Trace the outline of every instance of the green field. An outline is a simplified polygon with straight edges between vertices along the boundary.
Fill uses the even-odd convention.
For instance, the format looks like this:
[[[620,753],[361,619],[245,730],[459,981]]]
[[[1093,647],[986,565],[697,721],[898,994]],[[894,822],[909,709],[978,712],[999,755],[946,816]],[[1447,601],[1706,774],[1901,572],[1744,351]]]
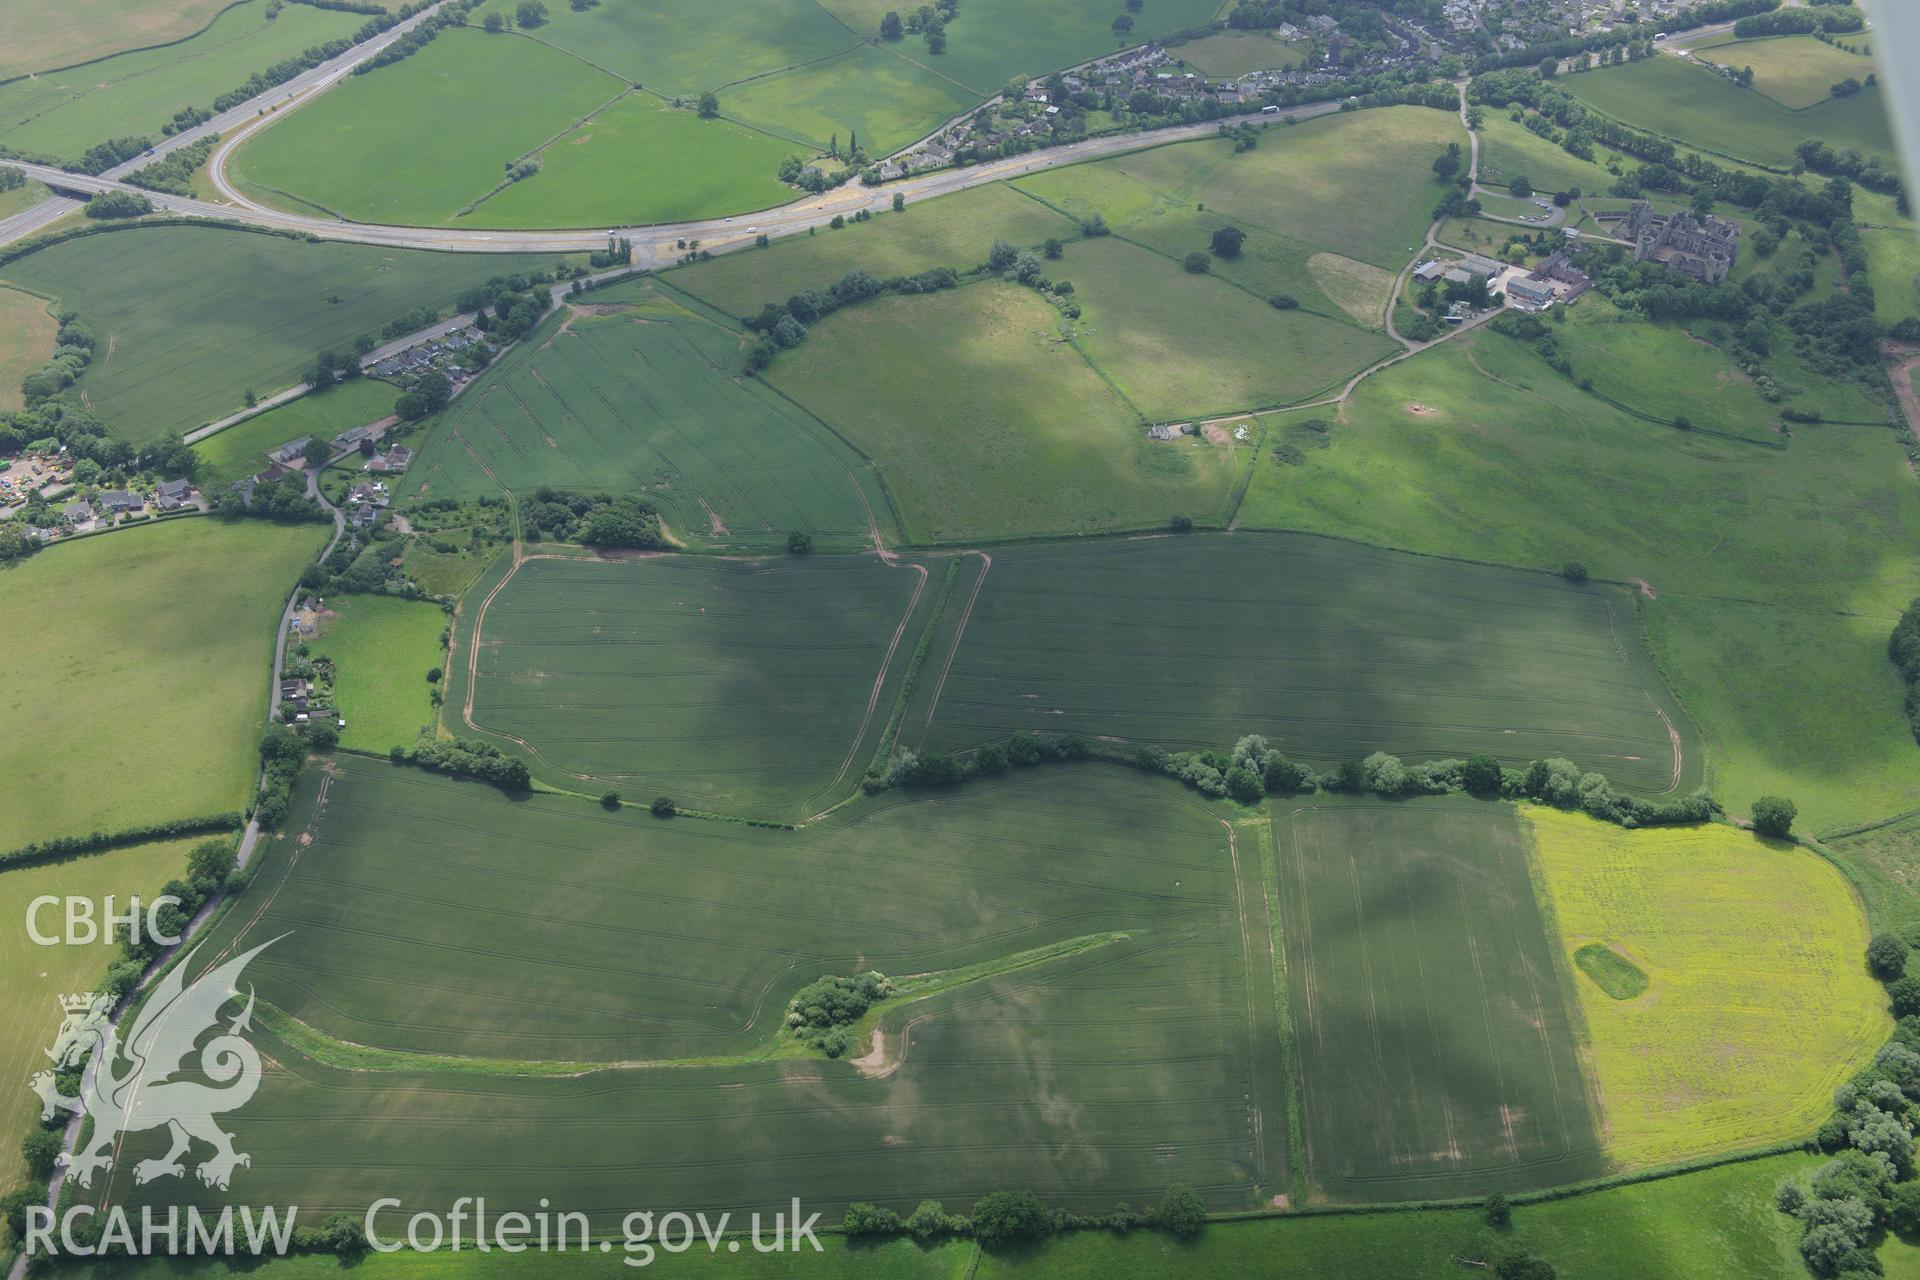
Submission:
[[[1831,1115],[1833,1089],[1868,1063],[1891,1029],[1883,991],[1860,962],[1868,940],[1867,921],[1846,879],[1833,865],[1803,850],[1721,826],[1631,832],[1578,815],[1533,808],[1524,811],[1565,955],[1596,942],[1618,949],[1652,981],[1644,995],[1620,1000],[1583,980],[1577,984],[1610,1156],[1630,1168],[1804,1138]]]
[[[844,145],[852,134],[872,154],[879,157],[909,144],[977,104],[981,96],[947,74],[893,54],[889,49],[862,44],[842,54],[774,75],[737,84],[720,93],[721,111],[730,118],[824,149],[836,135]]]
[[[1525,176],[1536,191],[1554,192],[1576,188],[1587,194],[1606,191],[1615,179],[1602,164],[1580,160],[1552,141],[1540,137],[1501,113],[1487,111],[1479,131],[1481,145],[1479,179],[1486,187],[1505,188],[1518,176]]]
[[[883,279],[945,265],[960,272],[983,264],[995,239],[1037,249],[1047,238],[1069,239],[1079,232],[1074,222],[1002,183],[993,183],[926,202],[914,202],[900,214],[881,213],[868,222],[818,234],[783,238],[762,249],[720,256],[671,272],[671,284],[724,311],[740,317],[753,316],[766,302],[781,301],[806,288],[824,290],[849,271],[861,268]]]
[[[1722,800],[1741,811],[1757,794],[1790,794],[1811,831],[1920,806],[1912,736],[1901,713],[1900,683],[1885,655],[1886,636],[1920,581],[1920,560],[1906,550],[1920,533],[1920,500],[1897,435],[1879,427],[1797,425],[1787,450],[1766,449],[1637,421],[1597,401],[1509,339],[1483,331],[1393,366],[1359,386],[1321,447],[1284,461],[1264,449],[1237,522],[1241,527],[1308,529],[1385,545],[1547,569],[1578,560],[1596,576],[1649,583],[1647,618],[1654,651],[1708,746],[1707,778]]]
[[[637,560],[528,558],[495,587],[489,578],[454,658],[471,687],[449,691],[450,718],[526,745],[537,768],[579,791],[614,786],[642,803],[664,792],[686,806],[802,817],[859,780],[874,749],[933,595],[925,568],[851,556],[784,557],[765,561],[664,556]]]
[[[0,633],[11,638],[0,650],[0,713],[13,726],[43,726],[38,732],[6,735],[0,749],[0,851],[48,837],[114,830],[240,808],[250,793],[257,732],[266,709],[266,674],[279,614],[301,568],[324,542],[319,527],[233,524],[210,518],[187,518],[80,540],[51,548],[0,573]]]
[[[1727,352],[1674,323],[1656,323],[1622,311],[1596,293],[1582,298],[1552,332],[1578,376],[1591,379],[1595,391],[1633,409],[1667,421],[1686,416],[1693,426],[1776,443],[1781,439],[1780,411],[1789,408],[1835,416],[1835,395],[1826,379],[1794,388],[1799,392],[1773,404],[1764,398],[1753,379],[1742,371]]]
[[[0,268],[0,280],[56,300],[81,314],[105,346],[77,385],[83,400],[104,418],[118,436],[139,443],[187,430],[240,409],[249,386],[264,396],[299,382],[320,349],[346,347],[353,338],[423,305],[447,306],[458,293],[497,274],[553,268],[556,255],[461,255],[292,239],[257,233],[188,227],[130,228],[56,244]]]
[[[1868,915],[1876,929],[1894,929],[1904,932],[1920,924],[1920,815],[1907,814],[1897,820],[1851,836],[1836,836],[1827,842],[1855,873],[1855,881],[1866,903]]]
[[[74,940],[44,947],[33,942],[25,927],[30,903],[44,895],[93,898],[97,917],[104,912],[100,901],[111,894],[123,909],[130,897],[155,895],[166,882],[184,874],[188,852],[201,838],[123,847],[65,862],[23,866],[0,872],[0,912],[10,924],[0,935],[0,969],[8,978],[0,991],[0,1075],[22,1083],[47,1064],[41,1052],[51,1045],[63,1018],[59,996],[92,990],[110,964],[119,959],[119,947],[105,942],[83,945]],[[0,1111],[0,1138],[11,1152],[39,1120],[40,1101],[25,1088],[11,1088]],[[16,1160],[0,1165],[0,1194],[25,1182],[25,1171]],[[61,907],[42,908],[36,921],[43,934],[62,934]]]
[[[102,59],[120,52],[184,39],[205,28],[232,0],[21,0],[9,8],[8,42],[0,54],[0,79]]]
[[[349,428],[378,421],[390,415],[398,393],[392,385],[364,377],[337,386],[321,394],[308,394],[207,437],[192,446],[200,464],[195,474],[198,485],[209,494],[270,465],[268,452],[304,435],[330,438]]]
[[[1578,1055],[1577,1021],[1565,1000],[1547,929],[1529,881],[1526,833],[1512,808],[1453,799],[1435,802],[1279,805],[1273,820],[1275,882],[1300,1078],[1307,1183],[1315,1197],[1341,1201],[1445,1198],[1574,1182],[1606,1171]]]
[[[1430,164],[1449,142],[1467,143],[1457,116],[1427,108],[1397,107],[1331,115],[1261,131],[1258,149],[1236,154],[1229,142],[1211,139],[1147,150],[1021,178],[1014,184],[1079,218],[1098,211],[1120,235],[1146,239],[1154,219],[1195,210],[1198,204],[1247,228],[1292,240],[1304,256],[1326,250],[1397,273],[1424,238],[1438,193]]]
[[[424,729],[431,729],[439,714],[429,699],[428,669],[447,665],[441,638],[450,618],[438,605],[383,595],[338,595],[326,598],[325,609],[334,616],[324,619],[319,636],[307,643],[312,658],[331,658],[335,664],[334,699],[340,718],[348,722],[339,739],[346,746],[377,752],[412,741]]]
[[[1794,149],[1804,139],[1816,138],[1838,149],[1854,148],[1893,161],[1896,155],[1878,88],[1796,111],[1755,90],[1741,89],[1714,71],[1686,63],[1675,57],[1658,56],[1569,77],[1561,82],[1568,92],[1590,107],[1625,124],[1735,158],[1784,170],[1795,162]]]
[[[314,46],[350,35],[367,20],[364,16],[294,3],[282,6],[276,17],[267,20],[265,0],[247,0],[224,9],[204,31],[181,43],[118,56],[0,85],[0,143],[19,151],[73,159],[106,140],[137,134],[160,138],[161,128],[176,112],[189,107],[209,108],[216,97],[245,83],[251,75]]]
[[[687,97],[851,48],[859,38],[813,0],[656,0],[647,4],[604,4],[582,11],[550,4],[548,20],[531,36],[665,97]],[[512,23],[514,0],[493,0],[474,11],[470,21],[478,27],[488,12],[499,11]]]
[[[820,324],[804,346],[779,358],[767,372],[770,383],[828,422],[879,467],[898,506],[908,542],[933,543],[1047,532],[1159,527],[1177,513],[1202,521],[1224,520],[1233,480],[1246,459],[1234,450],[1189,439],[1159,445],[1146,439],[1142,419],[1060,332],[1061,314],[1026,288],[991,281],[935,295],[884,298],[839,312]]]
[[[1382,750],[1408,757],[1461,757],[1484,750],[1511,764],[1563,754],[1638,792],[1693,786],[1698,776],[1698,744],[1637,643],[1633,603],[1624,591],[1457,562],[1400,555],[1335,540],[1237,533],[998,549],[930,716],[903,728],[905,745],[963,749],[1018,729],[1055,730],[1196,749],[1226,749],[1242,734],[1261,733],[1286,753],[1326,767]],[[1679,734],[1683,758],[1677,761],[1663,716]]]
[[[1115,51],[1120,45],[1109,28],[1117,10],[1104,0],[1053,0],[1041,6],[1018,0],[966,0],[962,13],[949,25],[946,53],[929,56],[922,42],[912,37],[888,48],[974,90],[979,98],[997,92],[1013,75],[1038,76]],[[1221,13],[1221,0],[1155,0],[1138,13],[1127,44],[1139,44],[1165,34],[1203,25]],[[898,6],[895,0],[823,0],[823,4],[863,37],[877,30],[882,13]],[[926,131],[940,122],[928,121]]]
[[[540,173],[506,187],[460,221],[465,225],[492,227],[615,227],[722,215],[782,205],[795,194],[776,178],[780,163],[796,149],[788,142],[726,120],[702,120],[690,111],[674,109],[645,93],[623,98],[552,142],[540,155]],[[676,174],[674,182],[661,182],[661,173]]]
[[[1301,65],[1306,58],[1303,51],[1262,31],[1245,31],[1228,29],[1173,47],[1172,52],[1194,69],[1212,78],[1235,78],[1254,71],[1276,68],[1289,68]]]
[[[1738,70],[1746,66],[1754,71],[1753,88],[1784,106],[1797,109],[1808,108],[1830,98],[1832,85],[1848,78],[1863,82],[1877,70],[1874,60],[1805,34],[1752,40],[1736,40],[1695,47],[1696,58]]]
[[[21,381],[42,368],[53,353],[58,324],[49,312],[45,300],[16,290],[0,289],[0,411],[19,409],[24,403],[20,388]]]
[[[757,381],[737,377],[740,335],[662,299],[648,283],[595,293],[596,306],[633,310],[556,318],[487,374],[435,427],[403,490],[432,497],[466,497],[506,489],[525,496],[540,485],[611,492],[641,492],[658,507],[676,539],[728,549],[783,550],[790,531],[808,530],[826,547],[866,546],[894,524],[872,469],[826,427]]]
[[[353,221],[428,224],[452,221],[505,180],[505,169],[628,90],[620,80],[531,39],[455,28],[399,64],[356,77],[307,103],[249,138],[233,157],[228,171],[255,194],[291,196]],[[504,100],[513,103],[511,112],[497,109]]]
[[[1876,317],[1886,324],[1893,324],[1909,316],[1920,315],[1920,240],[1910,225],[1862,231],[1861,236],[1868,250],[1869,260],[1868,272],[1874,295]]]
[[[1177,258],[1112,237],[1074,244],[1050,270],[1055,277],[1072,281],[1083,312],[1072,343],[1138,413],[1150,420],[1186,419],[1294,402],[1337,390],[1348,378],[1399,348],[1381,335],[1363,331],[1346,320],[1272,307],[1265,297],[1207,274],[1189,273]],[[1207,242],[1197,237],[1188,251]]]
[[[1170,1181],[1190,1182],[1217,1206],[1244,1205],[1285,1178],[1284,1100],[1264,899],[1252,850],[1174,783],[1096,767],[1037,771],[925,800],[895,794],[795,832],[603,810],[573,799],[505,794],[344,755],[303,781],[290,822],[303,837],[274,842],[245,896],[206,945],[284,937],[247,971],[262,1003],[258,1037],[275,1061],[251,1107],[245,1192],[321,1215],[391,1193],[415,1207],[481,1194],[501,1210],[546,1195],[610,1228],[636,1203],[766,1209],[796,1196],[833,1217],[847,1200],[872,1197],[906,1210],[929,1194],[962,1206],[987,1189],[1023,1185],[1058,1204],[1105,1211],[1118,1199],[1154,1203]],[[776,1031],[787,998],[812,978],[873,967],[895,975],[955,973],[969,978],[882,1016],[880,1066],[794,1055]],[[186,1178],[151,1184],[157,1195],[215,1196]],[[509,1064],[397,1056],[395,1050],[531,1060]]]

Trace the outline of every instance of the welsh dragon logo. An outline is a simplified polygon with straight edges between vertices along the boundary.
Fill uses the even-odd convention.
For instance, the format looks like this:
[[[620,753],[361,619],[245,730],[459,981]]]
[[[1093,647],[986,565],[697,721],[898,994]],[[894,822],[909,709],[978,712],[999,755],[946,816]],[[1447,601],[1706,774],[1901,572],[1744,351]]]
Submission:
[[[214,968],[189,985],[184,982],[198,948],[170,970],[135,1017],[124,1041],[111,1019],[112,996],[87,994],[61,997],[66,1016],[53,1048],[45,1051],[53,1066],[34,1075],[28,1085],[42,1100],[42,1120],[51,1120],[58,1110],[92,1118],[93,1127],[84,1149],[59,1158],[80,1186],[90,1186],[95,1171],[111,1169],[122,1134],[167,1127],[172,1144],[164,1156],[140,1161],[134,1169],[136,1184],[185,1174],[183,1160],[196,1140],[214,1147],[213,1154],[197,1166],[197,1177],[208,1186],[227,1189],[235,1168],[251,1162],[215,1120],[215,1115],[242,1107],[256,1092],[261,1074],[261,1058],[242,1034],[250,1028],[255,995],[249,987],[246,1006],[220,1030],[220,1010],[240,993],[236,984],[244,968],[270,941]],[[78,1096],[63,1094],[55,1075],[85,1063]],[[179,1077],[197,1051],[198,1073],[214,1084]],[[201,1038],[211,1029],[219,1032],[201,1046]]]

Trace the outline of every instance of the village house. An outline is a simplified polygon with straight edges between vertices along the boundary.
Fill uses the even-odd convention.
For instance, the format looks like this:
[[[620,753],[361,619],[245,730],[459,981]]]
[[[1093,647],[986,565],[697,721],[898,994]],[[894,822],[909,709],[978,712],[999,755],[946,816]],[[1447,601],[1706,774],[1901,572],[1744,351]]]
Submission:
[[[66,504],[62,513],[65,519],[76,526],[90,522],[94,517],[94,512],[88,503],[82,500]]]
[[[142,511],[146,505],[145,500],[131,493],[120,490],[102,491],[97,497],[100,507],[109,514],[117,515]]]
[[[164,480],[155,489],[155,506],[162,512],[176,511],[190,505],[191,484],[186,479]]]
[[[312,441],[312,436],[303,436],[280,445],[270,456],[274,461],[282,463],[291,463],[302,458],[307,445]]]

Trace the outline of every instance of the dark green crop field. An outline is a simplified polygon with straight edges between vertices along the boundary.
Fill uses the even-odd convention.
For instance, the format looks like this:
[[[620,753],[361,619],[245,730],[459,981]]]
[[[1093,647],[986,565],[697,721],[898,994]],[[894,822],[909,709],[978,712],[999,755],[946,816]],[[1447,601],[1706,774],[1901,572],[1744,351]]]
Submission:
[[[891,531],[893,520],[873,470],[829,429],[755,380],[736,377],[741,341],[737,333],[656,297],[650,285],[639,284],[595,294],[595,309],[557,315],[457,402],[431,434],[408,490],[432,497],[463,497],[507,489],[525,497],[539,486],[640,493],[660,509],[675,538],[700,546],[752,550],[783,549],[790,531],[807,530],[825,547],[872,545],[876,527]]]
[[[240,411],[248,387],[265,396],[299,382],[321,349],[346,347],[351,340],[421,306],[448,306],[459,293],[495,275],[554,267],[558,255],[467,255],[299,240],[266,234],[193,227],[131,228],[57,244],[0,267],[0,278],[77,311],[99,338],[98,354],[78,384],[78,394],[122,437],[138,444]]]
[[[1285,1175],[1284,1107],[1266,1086],[1280,1076],[1269,936],[1253,844],[1174,784],[1099,767],[1046,769],[932,798],[888,795],[797,833],[596,808],[556,797],[521,797],[345,756],[306,775],[289,825],[302,836],[276,842],[245,896],[208,942],[206,953],[285,935],[249,968],[274,1038],[271,1066],[242,1136],[253,1161],[234,1188],[317,1215],[394,1194],[416,1208],[478,1194],[502,1210],[546,1196],[611,1228],[635,1205],[783,1208],[792,1195],[834,1216],[849,1199],[873,1198],[907,1211],[924,1195],[963,1205],[987,1190],[1016,1185],[1088,1210],[1157,1200],[1168,1181],[1188,1181],[1219,1206],[1246,1206]],[[879,1052],[858,1063],[797,1054],[776,1032],[788,997],[812,978],[872,968],[890,975],[955,974],[953,984],[880,1017]],[[507,1063],[396,1057],[388,1048],[532,1059]],[[213,1195],[188,1178],[152,1184],[160,1195]],[[113,1194],[137,1196],[126,1160]]]
[[[663,556],[645,559],[531,558],[495,586],[486,578],[472,591],[473,631],[461,630],[454,664],[473,680],[463,703],[468,724],[527,746],[537,770],[577,789],[617,787],[643,802],[664,791],[684,804],[801,817],[834,789],[858,782],[892,706],[891,697],[931,603],[926,569],[865,556],[784,557],[767,561]]]
[[[1578,1058],[1578,1023],[1529,879],[1527,837],[1510,807],[1469,801],[1343,804],[1322,798],[1274,815],[1274,853],[1305,1130],[1306,1182],[1333,1200],[1426,1199],[1546,1186],[1595,1177],[1606,1169]]]
[[[907,724],[904,741],[944,749],[968,747],[1017,729],[1077,732],[1182,747],[1221,749],[1245,733],[1262,733],[1288,753],[1326,765],[1384,750],[1412,758],[1490,752],[1509,764],[1562,754],[1626,787],[1652,792],[1696,785],[1698,746],[1639,643],[1633,602],[1623,590],[1301,536],[1232,534],[1177,536],[998,549],[930,718]]]

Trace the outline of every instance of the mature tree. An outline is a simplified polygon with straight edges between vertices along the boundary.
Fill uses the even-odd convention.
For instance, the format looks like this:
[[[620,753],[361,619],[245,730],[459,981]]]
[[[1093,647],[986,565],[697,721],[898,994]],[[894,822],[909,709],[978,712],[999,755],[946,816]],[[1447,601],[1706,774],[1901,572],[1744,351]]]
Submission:
[[[1541,59],[1537,66],[1540,76],[1550,79],[1556,76],[1558,72],[1558,57],[1550,56]]]
[[[677,812],[677,806],[673,799],[664,795],[656,797],[649,806],[650,813],[657,818],[665,818],[674,816]]]
[[[1433,170],[1437,178],[1443,182],[1451,182],[1462,169],[1462,150],[1458,143],[1450,143],[1447,148],[1433,163]]]
[[[906,203],[903,192],[895,191],[892,197],[892,211],[899,212],[903,211],[906,206]]]
[[[307,464],[316,466],[323,464],[331,457],[332,450],[328,442],[320,438],[316,437],[309,440],[302,452],[303,459]]]
[[[1237,766],[1227,770],[1224,779],[1229,795],[1241,804],[1254,805],[1264,798],[1265,793],[1260,776],[1251,768],[1244,766]]]
[[[879,33],[882,38],[889,41],[897,41],[903,38],[904,28],[899,12],[890,10],[883,17],[879,26]]]
[[[547,20],[548,11],[542,0],[521,0],[516,9],[516,21],[521,28],[528,29],[537,28]]]
[[[1522,1251],[1505,1255],[1495,1262],[1492,1273],[1498,1280],[1556,1280],[1557,1272],[1548,1262]]]
[[[1754,830],[1762,835],[1779,838],[1788,837],[1797,814],[1797,807],[1790,799],[1774,796],[1764,796],[1753,801],[1752,818]]]
[[[813,541],[810,533],[803,531],[791,532],[786,543],[790,554],[801,555],[810,553],[813,548]]]
[[[1216,229],[1212,234],[1210,243],[1212,252],[1215,256],[1227,259],[1237,258],[1240,254],[1246,237],[1244,232],[1237,226],[1228,225]]]
[[[505,30],[506,24],[502,15],[497,11],[488,13],[483,20],[483,28],[490,33],[499,33]]]
[[[1530,198],[1534,193],[1529,178],[1522,174],[1513,176],[1509,183],[1509,188],[1513,196],[1520,198]]]
[[[1896,1017],[1905,1017],[1920,1013],[1920,976],[1908,974],[1899,978],[1888,985],[1889,1004]]]
[[[1187,1184],[1177,1183],[1169,1186],[1159,1208],[1159,1221],[1166,1229],[1176,1235],[1189,1237],[1196,1235],[1204,1228],[1207,1218],[1206,1206],[1197,1192]]]
[[[899,1233],[903,1225],[897,1213],[891,1209],[864,1202],[854,1202],[847,1207],[843,1220],[843,1229],[848,1236],[891,1236]]]
[[[716,118],[719,114],[720,108],[718,98],[713,92],[709,91],[701,94],[698,99],[697,106],[697,114],[702,118],[709,119]]]
[[[63,1148],[62,1134],[58,1131],[40,1128],[28,1134],[22,1145],[22,1150],[30,1175],[37,1180],[48,1179],[54,1171],[56,1160]]]
[[[622,806],[622,800],[621,793],[616,790],[608,790],[600,797],[600,802],[603,808],[612,811],[618,811]]]
[[[1893,1229],[1903,1235],[1920,1234],[1920,1181],[1909,1181],[1893,1185],[1887,1199],[1887,1217]]]
[[[1210,270],[1211,262],[1210,255],[1202,251],[1195,251],[1188,254],[1183,260],[1183,265],[1186,271],[1195,274],[1204,274]]]
[[[1563,577],[1572,582],[1580,583],[1588,580],[1589,574],[1585,565],[1578,561],[1567,561],[1563,566],[1561,571]]]
[[[1510,1201],[1504,1194],[1496,1192],[1489,1195],[1484,1204],[1485,1215],[1489,1224],[1498,1228],[1504,1228],[1511,1224],[1512,1210]]]
[[[904,1223],[906,1231],[918,1240],[924,1242],[950,1231],[953,1226],[953,1220],[939,1201],[928,1199],[921,1202]]]
[[[1478,795],[1494,795],[1500,791],[1502,784],[1502,771],[1499,762],[1490,754],[1480,753],[1469,757],[1463,764],[1461,772],[1462,784],[1468,792]]]
[[[944,30],[937,28],[929,28],[925,34],[925,44],[929,54],[938,55],[943,54],[946,48],[947,40]]]
[[[987,261],[987,265],[990,270],[997,272],[1009,270],[1015,265],[1020,253],[1019,247],[1003,239],[996,239],[991,246]]]
[[[1064,246],[1058,238],[1049,237],[1044,243],[1043,252],[1046,258],[1052,260],[1059,259],[1063,256]]]
[[[1134,20],[1129,14],[1123,13],[1115,18],[1111,25],[1111,30],[1116,37],[1124,40],[1132,30],[1134,25]]]
[[[975,1238],[988,1247],[1041,1238],[1052,1233],[1055,1225],[1053,1215],[1030,1191],[1001,1191],[987,1194],[974,1203],[971,1219]]]
[[[1873,936],[1866,951],[1867,964],[1874,976],[1884,981],[1891,981],[1901,977],[1905,970],[1909,951],[1908,942],[1895,934],[1881,933]]]

